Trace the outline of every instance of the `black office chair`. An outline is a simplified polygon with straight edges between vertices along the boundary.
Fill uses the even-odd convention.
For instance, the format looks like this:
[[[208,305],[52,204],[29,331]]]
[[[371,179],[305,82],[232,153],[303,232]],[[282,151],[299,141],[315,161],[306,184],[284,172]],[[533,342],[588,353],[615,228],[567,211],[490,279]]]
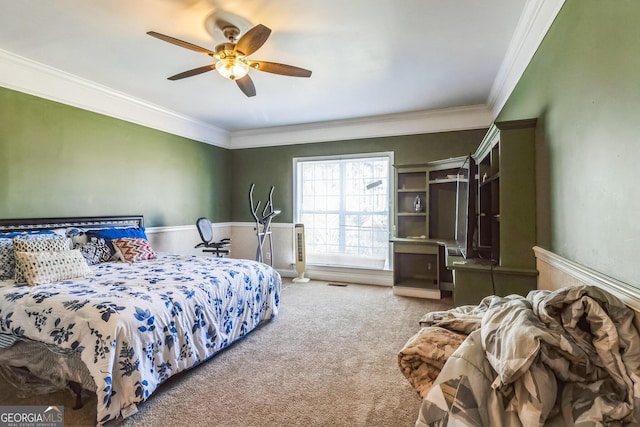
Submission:
[[[203,252],[208,253],[213,253],[218,257],[222,257],[230,253],[230,249],[225,249],[231,245],[231,239],[225,238],[216,242],[213,241],[213,227],[211,222],[208,218],[202,217],[195,222],[202,241],[194,248],[203,247]]]

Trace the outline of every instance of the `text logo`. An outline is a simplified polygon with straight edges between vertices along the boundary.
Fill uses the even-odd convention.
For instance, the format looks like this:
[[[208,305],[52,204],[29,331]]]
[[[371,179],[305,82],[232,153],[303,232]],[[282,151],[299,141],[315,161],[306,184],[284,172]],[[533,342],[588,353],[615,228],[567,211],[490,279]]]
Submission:
[[[56,406],[0,406],[0,427],[64,427],[64,406],[58,405]]]

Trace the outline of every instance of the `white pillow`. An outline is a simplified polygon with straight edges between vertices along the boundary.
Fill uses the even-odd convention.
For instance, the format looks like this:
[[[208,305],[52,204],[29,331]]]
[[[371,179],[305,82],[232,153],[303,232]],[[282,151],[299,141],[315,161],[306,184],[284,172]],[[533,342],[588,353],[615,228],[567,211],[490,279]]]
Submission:
[[[73,278],[84,277],[92,273],[83,256],[79,250],[57,251],[30,252],[16,252],[16,258],[19,263],[23,265],[27,283],[31,286],[50,283]]]
[[[71,247],[71,240],[63,236],[52,234],[41,235],[27,235],[15,237],[13,240],[14,251],[17,252],[63,251],[68,251]],[[15,283],[18,284],[27,283],[24,267],[19,259],[16,256],[15,271]]]

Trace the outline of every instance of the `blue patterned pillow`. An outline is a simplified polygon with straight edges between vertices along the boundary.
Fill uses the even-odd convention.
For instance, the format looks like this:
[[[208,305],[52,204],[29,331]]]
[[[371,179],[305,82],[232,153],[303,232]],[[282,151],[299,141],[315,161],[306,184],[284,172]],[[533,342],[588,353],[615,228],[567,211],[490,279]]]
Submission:
[[[79,249],[86,261],[88,265],[94,265],[100,263],[109,261],[112,258],[113,254],[110,249],[105,240],[101,238],[92,237],[90,241],[82,245],[76,245],[75,248]]]
[[[80,228],[76,227],[68,227],[65,232],[66,237],[69,237],[72,241],[74,248],[78,247],[77,246],[86,244],[88,240],[85,229]]]

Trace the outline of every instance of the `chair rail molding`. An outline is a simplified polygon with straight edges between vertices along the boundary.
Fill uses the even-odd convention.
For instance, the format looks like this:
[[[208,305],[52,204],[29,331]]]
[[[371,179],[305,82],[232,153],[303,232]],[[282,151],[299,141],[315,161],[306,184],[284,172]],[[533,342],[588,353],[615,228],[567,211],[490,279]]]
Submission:
[[[597,271],[570,260],[541,247],[536,246],[533,248],[536,257],[539,262],[541,261],[549,265],[553,268],[572,277],[581,283],[598,287],[603,289],[616,296],[628,306],[638,312],[640,312],[640,304],[639,289],[628,284],[601,273]]]

